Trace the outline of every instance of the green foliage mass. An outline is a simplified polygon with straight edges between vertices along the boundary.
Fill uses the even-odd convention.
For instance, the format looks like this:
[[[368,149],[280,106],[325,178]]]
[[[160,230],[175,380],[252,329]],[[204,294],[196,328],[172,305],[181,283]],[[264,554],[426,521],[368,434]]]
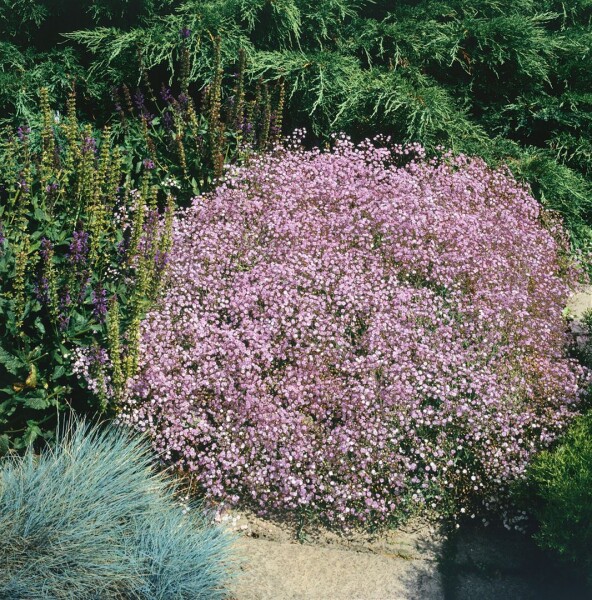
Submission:
[[[592,586],[592,413],[580,419],[569,431],[558,446],[552,450],[541,454],[531,467],[529,492],[534,501],[534,513],[540,525],[539,530],[535,537],[542,547],[553,551],[578,567],[585,574]]]
[[[576,420],[554,446],[538,455],[529,467],[526,480],[516,488],[517,499],[534,518],[532,524],[536,527],[535,540],[541,548],[550,552],[551,556],[560,558],[563,565],[570,565],[578,577],[587,579],[588,591],[592,590],[592,412],[590,408],[590,395],[586,400],[588,410]],[[581,323],[587,336],[587,342],[574,344],[572,353],[587,369],[592,369],[592,310],[587,310],[581,317]]]
[[[116,408],[105,403],[107,384],[119,389],[134,369],[140,320],[148,303],[155,298],[160,284],[160,262],[171,241],[172,199],[160,200],[153,171],[143,168],[137,172],[125,149],[112,141],[109,127],[99,133],[77,121],[73,96],[66,116],[57,120],[50,109],[47,92],[42,90],[42,121],[15,133],[7,129],[0,138],[0,224],[2,231],[0,246],[0,454],[11,448],[22,449],[40,436],[52,436],[57,415],[70,407],[90,413],[114,413]],[[89,366],[99,380],[95,394],[89,393],[75,371],[76,351],[83,347],[98,359]],[[159,217],[158,204],[167,204],[167,216]],[[152,240],[149,244],[143,241],[149,235]]]
[[[109,24],[116,26],[137,23],[144,15],[153,14],[155,5],[164,6],[170,3],[147,0],[103,0],[96,2],[89,0],[0,0],[0,120],[14,116],[21,120],[30,120],[35,114],[37,92],[42,87],[47,87],[54,98],[59,98],[63,104],[74,79],[88,98],[97,101],[104,97],[107,89],[104,82],[90,76],[85,55],[76,46],[65,44],[61,34],[83,27],[94,27]]]

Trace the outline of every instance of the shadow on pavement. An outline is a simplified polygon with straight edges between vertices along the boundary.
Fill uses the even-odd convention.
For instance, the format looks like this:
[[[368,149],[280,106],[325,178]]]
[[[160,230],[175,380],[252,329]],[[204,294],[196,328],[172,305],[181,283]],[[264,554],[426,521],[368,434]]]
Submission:
[[[501,528],[483,527],[476,524],[462,525],[448,536],[444,544],[440,564],[445,600],[592,600],[592,590],[586,588],[582,577],[553,557],[542,552],[528,536]]]

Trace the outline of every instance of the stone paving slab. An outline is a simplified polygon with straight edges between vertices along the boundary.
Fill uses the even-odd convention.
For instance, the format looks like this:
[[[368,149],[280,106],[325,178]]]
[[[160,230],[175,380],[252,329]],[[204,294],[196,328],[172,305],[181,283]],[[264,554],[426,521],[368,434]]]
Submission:
[[[427,560],[404,559],[397,555],[387,556],[328,547],[316,547],[296,543],[276,542],[245,537],[240,544],[240,548],[248,558],[240,583],[234,591],[238,600],[384,600],[392,599],[409,600],[444,600],[441,577],[436,562]]]
[[[438,527],[423,521],[416,521],[398,529],[384,532],[379,535],[355,532],[343,535],[318,527],[309,527],[301,533],[301,541],[296,540],[296,530],[293,525],[259,518],[252,514],[236,512],[225,516],[230,528],[239,533],[238,551],[244,562],[234,593],[237,600],[416,600],[444,600],[442,578],[438,567],[445,538]]]
[[[319,528],[307,530],[302,537],[303,543],[296,540],[296,529],[287,524],[257,518],[250,514],[235,514],[229,526],[240,534],[236,547],[244,561],[232,596],[232,600],[592,600],[592,594],[575,577],[537,549],[531,539],[520,533],[468,524],[446,535],[441,527],[421,521],[413,522],[399,529],[386,531],[374,536],[362,533],[338,534]]]

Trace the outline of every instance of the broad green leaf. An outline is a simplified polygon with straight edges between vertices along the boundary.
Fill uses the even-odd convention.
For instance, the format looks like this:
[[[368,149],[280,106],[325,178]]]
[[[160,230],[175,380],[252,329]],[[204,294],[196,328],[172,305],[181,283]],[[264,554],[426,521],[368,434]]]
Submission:
[[[27,429],[23,437],[23,440],[27,446],[28,445],[32,444],[36,439],[42,432],[36,421],[32,420],[27,420]]]
[[[47,221],[48,217],[47,213],[40,208],[36,206],[34,213],[36,218],[41,221]]]
[[[62,365],[57,365],[54,370],[54,371],[52,375],[52,380],[57,380],[65,374],[65,367]]]
[[[26,407],[35,410],[43,410],[47,408],[51,405],[51,401],[47,397],[46,395],[37,395],[24,398],[24,403]]]
[[[13,375],[18,375],[20,369],[25,366],[22,360],[6,351],[0,346],[0,364],[2,364],[7,371]]]
[[[38,316],[35,320],[34,324],[36,329],[38,330],[41,335],[44,335],[46,331],[43,323],[39,317]]]

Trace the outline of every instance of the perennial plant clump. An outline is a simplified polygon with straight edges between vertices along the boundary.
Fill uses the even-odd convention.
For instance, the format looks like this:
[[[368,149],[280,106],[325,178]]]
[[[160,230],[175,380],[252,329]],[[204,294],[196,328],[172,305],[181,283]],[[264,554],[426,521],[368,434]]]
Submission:
[[[429,160],[420,146],[380,148],[369,142],[356,146],[342,136],[331,151],[303,151],[296,143],[269,156],[252,158],[245,167],[230,169],[225,183],[211,195],[199,197],[177,217],[165,297],[143,324],[138,373],[131,381],[122,418],[150,435],[163,458],[191,472],[211,498],[252,503],[264,510],[310,511],[330,522],[378,524],[422,508],[508,509],[509,484],[522,477],[535,450],[549,445],[576,413],[586,372],[565,354],[566,336],[562,310],[577,274],[566,259],[566,239],[559,224],[506,171],[489,169],[482,160],[449,155]]]
[[[66,428],[60,428],[55,446],[36,455],[30,447],[23,456],[11,455],[0,460],[0,528],[3,542],[0,548],[0,599],[82,599],[97,600],[220,599],[228,597],[227,588],[237,563],[232,550],[233,537],[222,527],[214,525],[201,507],[184,503],[175,482],[155,469],[155,457],[146,440],[121,427],[92,425],[74,418]]]
[[[89,414],[111,414],[117,411],[117,398],[127,376],[135,369],[140,320],[160,288],[160,274],[167,258],[175,199],[170,188],[158,185],[157,171],[128,164],[125,150],[114,141],[109,126],[99,133],[78,121],[74,93],[70,95],[66,114],[58,119],[50,107],[47,89],[40,91],[40,123],[0,131],[0,401],[0,456],[9,450],[25,450],[29,444],[53,439],[58,414],[72,409]],[[92,375],[94,381],[89,394],[80,375]]]

